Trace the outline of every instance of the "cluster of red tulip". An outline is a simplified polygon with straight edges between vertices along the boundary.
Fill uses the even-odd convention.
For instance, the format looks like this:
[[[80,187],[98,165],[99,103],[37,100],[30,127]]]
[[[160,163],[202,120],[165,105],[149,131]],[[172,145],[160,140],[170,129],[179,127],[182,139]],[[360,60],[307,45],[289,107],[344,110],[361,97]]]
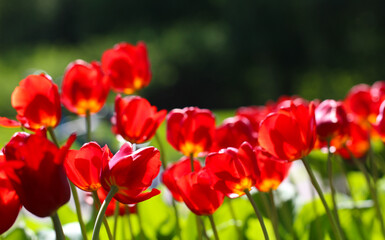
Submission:
[[[336,239],[343,239],[344,235],[339,224],[338,215],[330,211],[306,158],[313,149],[322,149],[359,163],[369,152],[371,138],[380,137],[385,140],[385,82],[378,82],[370,86],[361,84],[353,87],[344,100],[307,101],[299,97],[283,97],[276,102],[269,102],[264,106],[242,107],[237,110],[235,116],[224,120],[220,126],[216,126],[214,114],[209,110],[192,107],[171,110],[168,114],[165,109],[159,111],[144,98],[137,96],[123,96],[118,94],[132,94],[151,83],[151,72],[145,44],[140,42],[135,46],[125,43],[121,43],[103,53],[101,61],[89,63],[79,60],[70,63],[65,71],[60,92],[57,86],[47,74],[30,75],[21,81],[12,94],[11,104],[17,111],[17,121],[1,117],[0,126],[27,128],[31,133],[17,132],[2,149],[0,157],[0,216],[9,216],[0,218],[0,235],[8,230],[13,224],[22,206],[34,215],[41,217],[52,217],[57,237],[63,239],[63,234],[56,211],[69,201],[71,193],[77,198],[75,187],[93,194],[96,209],[99,213],[94,225],[93,239],[97,239],[105,213],[112,214],[116,205],[110,201],[120,201],[123,214],[128,204],[136,204],[159,194],[159,190],[151,187],[153,181],[158,175],[163,162],[162,181],[176,201],[183,202],[195,215],[209,215],[214,235],[218,239],[212,215],[222,204],[225,197],[234,198],[247,195],[261,224],[265,238],[269,238],[260,213],[250,193],[255,188],[262,192],[273,192],[287,176],[293,160],[302,160],[323,202]],[[90,128],[88,128],[88,141],[78,150],[69,150],[75,140],[76,133],[69,136],[65,144],[60,147],[55,138],[54,129],[60,122],[62,105],[71,112],[89,119],[90,115],[99,112],[104,105],[111,89],[116,93],[114,114],[111,120],[113,133],[127,141],[114,156],[106,145],[101,148],[98,143],[91,140]],[[155,135],[158,128],[166,118],[167,140],[170,145],[184,155],[180,160],[166,166],[166,160],[161,158],[160,151],[152,146],[136,149],[138,144],[149,142]],[[80,215],[79,220],[82,229],[83,239],[87,237]],[[383,224],[382,215],[378,214]],[[47,138],[47,130],[51,137]]]

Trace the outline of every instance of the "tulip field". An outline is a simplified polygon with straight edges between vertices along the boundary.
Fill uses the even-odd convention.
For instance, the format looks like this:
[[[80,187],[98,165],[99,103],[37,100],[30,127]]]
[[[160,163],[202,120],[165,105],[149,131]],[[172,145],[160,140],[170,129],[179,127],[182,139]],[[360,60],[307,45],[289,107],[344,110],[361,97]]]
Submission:
[[[103,50],[101,59],[90,62],[74,59],[63,71],[63,79],[59,81],[50,77],[49,73],[39,73],[28,75],[15,86],[9,102],[18,114],[13,118],[0,117],[1,132],[0,173],[0,239],[173,239],[177,240],[202,239],[337,239],[385,239],[385,81],[351,86],[344,99],[305,99],[300,96],[282,96],[263,105],[240,106],[235,110],[223,111],[190,106],[168,110],[156,108],[157,103],[140,96],[140,90],[151,85],[152,72],[146,44],[140,41],[135,45],[123,42]]]

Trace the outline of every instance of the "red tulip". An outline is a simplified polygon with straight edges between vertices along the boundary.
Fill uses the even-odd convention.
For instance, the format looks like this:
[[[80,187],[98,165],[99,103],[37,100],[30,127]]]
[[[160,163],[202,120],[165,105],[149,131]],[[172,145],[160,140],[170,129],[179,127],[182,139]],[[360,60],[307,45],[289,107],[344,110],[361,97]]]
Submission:
[[[355,118],[357,122],[361,123],[362,121],[366,126],[368,122],[372,123],[375,122],[375,118],[378,113],[378,106],[380,106],[375,103],[371,94],[371,86],[364,84],[360,84],[353,87],[349,92],[344,101],[344,105],[346,110],[351,116]]]
[[[155,135],[156,131],[165,118],[167,113],[165,109],[158,112],[156,106],[151,106],[149,102],[144,98],[137,96],[131,96],[123,98],[119,95],[115,98],[115,111],[114,115],[112,119],[113,128],[113,132],[122,136],[126,140],[130,142],[139,144],[148,141]]]
[[[85,191],[95,191],[101,187],[99,177],[102,166],[102,157],[103,151],[100,147],[96,142],[90,142],[85,144],[78,150],[69,150],[69,151],[64,162],[64,166],[68,177],[77,187]]]
[[[376,119],[376,121],[373,125],[375,129],[380,136],[383,142],[384,140],[385,142],[385,102],[384,100],[380,106],[379,113]]]
[[[187,207],[194,213],[198,215],[211,215],[220,207],[223,202],[224,198],[224,194],[219,191],[217,191],[212,188],[211,178],[204,167],[198,171],[192,172],[182,177],[177,181],[177,185],[179,189],[180,194]]]
[[[126,43],[120,43],[114,46],[115,47],[104,52],[102,58],[102,67],[104,71],[108,76],[111,82],[111,86],[113,90],[120,93],[131,94],[140,89],[149,85],[151,78],[151,71],[146,46],[143,42],[139,42],[136,46]]]
[[[209,151],[213,142],[215,131],[215,118],[211,111],[204,109],[200,109],[196,107],[188,107],[181,109],[175,109],[170,112],[167,117],[167,140],[175,149],[181,152],[186,156],[190,157],[192,155],[196,157],[200,154]]]
[[[336,153],[340,155],[345,159],[350,159],[353,157],[357,158],[361,158],[365,156],[368,152],[370,148],[370,135],[368,130],[359,124],[354,122],[349,122],[349,130],[347,136],[342,136],[341,139],[338,138],[332,141],[331,144],[333,146],[337,149]]]
[[[18,87],[16,87],[12,94],[11,99],[12,106],[17,110],[17,118],[21,123],[25,127],[32,130],[36,130],[42,127],[56,127],[59,123],[61,116],[61,110],[60,99],[57,85],[52,82],[51,77],[43,73],[39,75],[30,75],[21,81]]]
[[[167,188],[168,188],[175,200],[182,202],[183,200],[179,193],[177,185],[178,180],[189,173],[192,172],[190,158],[183,156],[178,162],[174,163],[167,168],[163,173],[162,177],[162,181]],[[198,171],[202,168],[198,160],[194,160],[194,171]]]
[[[134,152],[130,143],[125,143],[117,153],[111,158],[111,153],[107,146],[102,155],[103,166],[101,174],[101,184],[105,190],[110,191],[112,185],[118,187],[118,191],[114,196],[115,199],[122,203],[129,204],[134,204],[148,199],[160,193],[160,191],[156,189],[152,189],[151,192],[144,192],[151,184],[154,178],[158,175],[161,164],[159,151],[153,147],[142,148]]]
[[[230,148],[223,149],[218,152],[210,153],[206,158],[206,168],[209,173],[213,174],[213,183],[214,188],[231,198],[235,198],[244,195],[246,190],[251,190],[256,183],[259,173],[259,172],[255,155],[253,148],[249,143],[245,142],[238,149],[229,147]]]
[[[8,177],[5,170],[6,167],[4,155],[0,152],[0,215],[2,216],[0,219],[0,235],[9,229],[14,223],[17,217],[21,207],[21,204],[19,198]]]
[[[3,150],[7,163],[12,164],[13,168],[6,173],[20,198],[22,205],[29,211],[39,217],[46,217],[51,215],[61,206],[68,202],[70,198],[70,189],[63,165],[63,162],[70,146],[76,138],[74,134],[68,139],[66,144],[60,149],[46,138],[45,133],[38,131],[36,134],[30,135],[26,133],[16,133]]]
[[[275,158],[265,151],[258,147],[255,151],[259,170],[260,174],[257,180],[256,186],[258,190],[264,192],[268,192],[272,190],[276,190],[281,183],[287,176],[289,172],[292,162],[285,161],[279,160]]]
[[[88,111],[90,114],[97,113],[104,106],[110,89],[110,85],[107,76],[105,76],[98,62],[93,62],[90,64],[82,60],[76,60],[68,65],[63,79],[61,97],[63,105],[70,111],[76,114],[84,116]]]
[[[325,100],[316,107],[315,112],[317,131],[318,136],[323,140],[330,140],[334,137],[338,135],[345,135],[348,130],[348,120],[347,115],[343,106],[343,103],[338,101],[332,100]]]
[[[266,106],[250,106],[248,107],[241,107],[237,109],[236,114],[238,116],[245,117],[249,120],[253,127],[253,130],[256,132],[260,131],[259,130],[259,125],[262,120],[272,111],[272,109]]]
[[[385,81],[376,81],[371,87],[370,91],[372,98],[374,102],[378,103],[379,106],[384,99],[385,101]]]
[[[258,134],[254,131],[250,122],[247,118],[238,116],[234,116],[236,117],[231,117],[224,120],[222,124],[216,128],[215,135],[215,140],[211,149],[211,151],[218,151],[223,148],[231,147],[238,148],[245,141],[249,142],[253,146],[257,145],[257,138]]]
[[[316,138],[316,127],[314,111],[314,105],[312,102],[308,107],[304,105],[295,105],[292,101],[290,107],[280,109],[276,112],[269,115],[261,122],[259,132],[258,140],[261,147],[276,158],[292,161],[303,157],[309,154],[313,148]]]

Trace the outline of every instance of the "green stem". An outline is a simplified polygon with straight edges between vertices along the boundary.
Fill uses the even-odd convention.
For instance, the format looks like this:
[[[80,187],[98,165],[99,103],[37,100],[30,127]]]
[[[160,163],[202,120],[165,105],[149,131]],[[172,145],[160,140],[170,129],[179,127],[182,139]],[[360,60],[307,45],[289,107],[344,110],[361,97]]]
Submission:
[[[75,207],[79,224],[80,226],[83,239],[87,240],[87,233],[84,221],[83,220],[79,198],[76,187],[75,186],[70,180],[69,182],[75,205]]]
[[[330,141],[327,142],[327,147],[328,153],[327,157],[328,175],[329,183],[331,191],[331,194],[333,206],[333,211],[334,215],[337,225],[339,231],[343,234],[343,232],[340,221],[338,211],[338,207],[336,201],[336,193],[333,182],[333,167],[332,154],[330,150]]]
[[[268,193],[270,202],[271,214],[271,219],[274,230],[275,235],[277,240],[281,239],[280,238],[278,224],[278,215],[277,210],[275,204],[274,198],[274,194],[272,190],[271,189]]]
[[[96,191],[93,191],[92,194],[94,202],[94,210],[99,211],[100,209],[101,203]],[[107,220],[106,216],[104,216],[103,219],[103,223],[105,227],[109,240],[112,240],[113,238],[112,233]]]
[[[87,142],[90,142],[91,140],[91,117],[89,109],[88,111],[87,109],[85,117],[86,125],[86,130]]]
[[[194,172],[195,171],[194,166],[194,160],[193,153],[191,153],[189,157],[190,159],[191,171]]]
[[[357,226],[362,226],[362,220],[361,222],[362,216],[360,209],[358,208],[355,200],[351,190],[352,189],[352,185],[347,176],[347,172],[344,165],[342,158],[337,158],[337,163],[338,163],[342,174],[344,179],[345,179],[347,188],[347,193],[351,198],[353,209],[353,219],[356,225]],[[366,239],[362,230],[360,227],[357,228],[357,229],[360,235],[361,239]]]
[[[230,212],[231,215],[238,235],[238,239],[240,240],[244,239],[243,238],[242,232],[237,223],[237,220],[233,206],[231,201],[233,200],[229,198],[228,199],[228,204]]]
[[[59,240],[65,240],[65,237],[60,220],[56,211],[51,215],[51,217],[54,227],[56,235],[56,239]]]
[[[364,175],[367,182],[368,187],[370,191],[373,201],[377,216],[380,223],[381,230],[384,237],[385,237],[385,229],[384,222],[380,207],[377,192],[377,190],[374,184],[374,183],[371,182],[369,174],[364,165],[359,160],[354,157],[352,157],[353,160],[360,170]]]
[[[141,240],[145,239],[145,237],[143,229],[142,221],[139,209],[139,204],[135,205],[137,206],[137,214],[139,226],[140,232],[140,239],[143,239]]]
[[[117,201],[115,201],[114,217],[114,224],[113,235],[113,239],[116,239],[117,229],[118,222],[119,212],[119,202]]]
[[[179,214],[176,203],[175,199],[172,199],[172,203],[174,211],[176,222],[176,230],[177,236],[178,236],[180,240],[182,240],[181,231],[180,225]]]
[[[128,216],[128,221],[129,229],[131,237],[131,239],[135,240],[136,238],[133,231],[132,226],[131,219],[131,215],[130,210],[128,205],[126,205],[125,208],[126,215]]]
[[[245,189],[246,196],[247,196],[259,220],[264,236],[266,240],[269,240],[269,238],[264,221],[262,216],[257,206],[248,189]]]
[[[209,240],[209,238],[207,234],[206,228],[204,223],[202,217],[197,215],[197,218],[200,225],[202,229],[202,235],[203,235],[205,239]]]
[[[280,209],[283,224],[285,225],[285,228],[289,230],[291,235],[292,235],[292,239],[295,240],[299,239],[293,226],[292,214],[288,211],[292,211],[292,209],[288,207],[288,205],[287,204],[283,204],[283,205]]]
[[[199,216],[197,215],[195,215],[196,220],[197,236],[198,240],[202,240],[202,233],[201,235],[202,231],[202,227],[199,220]]]
[[[209,221],[210,219],[210,224],[211,224],[215,239],[215,240],[219,240],[219,238],[218,234],[214,220],[213,215],[208,215]]]
[[[163,153],[165,153],[163,145],[157,132],[155,134],[155,138],[158,144],[160,153],[160,159],[162,163],[163,169],[166,169],[167,167],[167,163],[165,159],[165,154]]]
[[[329,208],[325,199],[322,191],[319,185],[311,168],[309,164],[305,158],[302,158],[302,161],[307,171],[312,183],[318,194],[321,200],[326,212],[332,227],[332,229],[336,238],[336,239],[343,240],[342,235],[337,226],[337,224],[334,217]]]
[[[118,191],[118,187],[113,185],[110,190],[110,191],[102,204],[96,219],[96,222],[93,231],[92,240],[96,240],[99,239],[99,234],[102,222],[105,215],[105,213],[109,204],[113,197]]]

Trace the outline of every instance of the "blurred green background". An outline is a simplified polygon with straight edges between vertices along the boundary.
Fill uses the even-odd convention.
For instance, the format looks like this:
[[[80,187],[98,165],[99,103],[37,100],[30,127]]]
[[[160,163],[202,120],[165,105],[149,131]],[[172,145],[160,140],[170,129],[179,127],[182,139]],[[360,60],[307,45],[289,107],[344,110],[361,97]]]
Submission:
[[[269,99],[276,99],[283,94],[291,95],[298,94],[308,99],[343,98],[353,85],[361,82],[372,83],[383,78],[385,74],[384,61],[385,53],[385,1],[318,0],[272,1],[249,0],[235,1],[213,0],[180,1],[174,0],[151,1],[103,0],[0,0],[0,116],[14,117],[15,113],[10,104],[11,93],[21,79],[37,70],[44,70],[59,84],[65,68],[69,62],[79,58],[89,61],[99,59],[105,50],[122,41],[133,43],[142,40],[147,43],[152,67],[153,77],[151,85],[141,92],[152,104],[169,110],[176,107],[195,106],[213,109],[232,109],[246,105],[264,104]]]

